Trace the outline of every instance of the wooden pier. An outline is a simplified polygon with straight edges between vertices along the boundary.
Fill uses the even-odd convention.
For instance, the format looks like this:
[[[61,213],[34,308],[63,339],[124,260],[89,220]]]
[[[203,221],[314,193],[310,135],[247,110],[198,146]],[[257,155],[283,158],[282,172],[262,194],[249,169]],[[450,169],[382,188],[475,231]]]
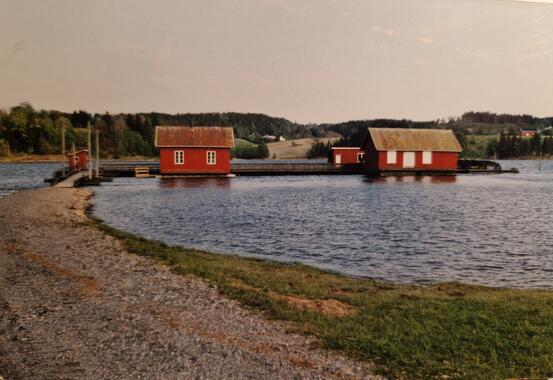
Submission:
[[[386,176],[453,176],[459,174],[486,174],[519,173],[515,168],[506,170],[502,169],[500,165],[491,161],[483,161],[469,160],[465,162],[460,161],[459,169],[452,171],[428,171],[420,170],[414,171],[394,170],[371,173],[366,172],[361,164],[352,164],[344,165],[320,162],[309,163],[303,162],[277,162],[273,161],[261,162],[247,162],[231,163],[231,176],[273,176],[308,175],[365,175],[377,177]],[[160,174],[159,162],[151,161],[134,162],[130,161],[100,161],[99,170],[100,175],[97,179],[89,180],[85,172],[72,172],[65,176],[59,170],[53,178],[44,180],[60,187],[66,187],[94,185],[107,181],[114,177],[126,177],[149,178]]]
[[[370,174],[363,169],[362,165],[356,164],[344,165],[318,162],[310,163],[300,162],[296,163],[267,161],[262,163],[257,162],[253,163],[245,162],[235,163],[231,163],[231,174],[238,176],[256,176],[311,175],[361,175]],[[380,173],[373,173],[373,175],[380,176],[413,176],[471,174],[489,174],[516,173],[519,171],[515,169],[503,170],[499,164],[486,161],[486,166],[476,165],[477,161],[472,160],[469,165],[461,164],[459,168],[455,171],[426,171],[422,170],[414,171],[396,170],[398,171],[387,171]],[[142,172],[147,169],[149,175],[160,175],[160,170],[159,163],[151,161],[145,162],[134,162],[102,161],[100,165],[103,175],[107,177],[133,177],[137,176],[137,168]]]

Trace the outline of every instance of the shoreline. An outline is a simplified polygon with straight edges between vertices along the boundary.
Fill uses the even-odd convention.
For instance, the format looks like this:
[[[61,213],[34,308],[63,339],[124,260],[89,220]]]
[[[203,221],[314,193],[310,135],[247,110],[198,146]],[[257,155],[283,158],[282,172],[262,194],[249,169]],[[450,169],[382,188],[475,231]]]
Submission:
[[[340,275],[300,264],[289,264],[175,247],[122,232],[105,225],[90,214],[92,191],[81,189],[60,189],[47,188],[16,193],[0,199],[0,218],[12,216],[13,224],[0,227],[0,260],[7,260],[8,273],[18,270],[21,263],[40,265],[18,281],[33,281],[44,268],[53,276],[71,282],[82,299],[76,301],[86,312],[90,298],[101,305],[107,303],[121,313],[151,320],[157,329],[161,324],[170,329],[170,334],[186,333],[213,343],[224,343],[245,355],[268,351],[263,360],[278,362],[282,372],[276,372],[274,365],[261,378],[302,373],[301,377],[375,378],[373,372],[392,377],[423,378],[446,376],[474,378],[545,377],[553,371],[553,310],[553,290],[495,288],[446,282],[428,286],[402,285]],[[4,303],[17,310],[22,298],[34,310],[60,291],[50,290],[39,301],[20,295],[26,288],[14,289],[8,278]],[[88,323],[75,319],[77,333],[82,334],[97,323],[90,316],[78,315]],[[237,361],[240,371],[264,371],[257,365],[242,356]],[[0,360],[4,352],[17,351],[16,343],[7,343],[0,338]],[[189,328],[191,320],[210,334],[197,336]],[[190,371],[212,371],[210,363],[197,363]],[[139,365],[130,357],[115,356],[126,365]],[[161,358],[156,356],[148,365],[158,369]],[[278,343],[292,338],[294,349]],[[122,322],[115,318],[107,325],[114,329]],[[176,303],[184,297],[189,301],[184,309]],[[86,368],[90,373],[101,374],[101,368]],[[39,328],[26,326],[27,330],[45,334]],[[0,363],[0,376],[10,374]],[[20,310],[17,314],[23,321],[29,318]],[[59,242],[52,241],[52,236],[62,237]],[[45,287],[42,280],[32,286]],[[300,335],[285,333],[283,327]],[[534,347],[531,355],[526,352],[529,346]],[[210,306],[223,304],[222,310]],[[168,339],[178,346],[179,340]],[[341,358],[340,352],[350,359]]]
[[[86,215],[91,191],[83,189],[42,188],[14,193],[0,199],[0,220],[11,220],[10,224],[0,223],[0,328],[0,376],[7,378],[127,378],[131,377],[170,378],[301,378],[380,379],[373,375],[371,366],[322,349],[316,340],[288,332],[285,324],[269,321],[259,313],[245,308],[220,294],[217,288],[194,276],[177,274],[157,259],[130,254],[121,242],[97,229]],[[28,352],[35,352],[31,359]]]

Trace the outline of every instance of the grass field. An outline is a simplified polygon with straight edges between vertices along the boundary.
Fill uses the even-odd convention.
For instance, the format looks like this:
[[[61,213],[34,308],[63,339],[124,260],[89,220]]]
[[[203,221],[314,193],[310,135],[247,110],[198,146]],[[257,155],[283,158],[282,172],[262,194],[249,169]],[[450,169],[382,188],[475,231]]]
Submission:
[[[499,137],[495,135],[467,135],[466,140],[467,143],[465,151],[463,152],[463,156],[467,158],[487,158],[486,149],[489,142],[493,140],[497,140]]]
[[[256,144],[244,139],[235,138],[234,140],[235,142],[235,147],[246,147],[248,146],[253,147],[257,146]]]
[[[290,265],[226,255],[221,255],[170,246],[124,233],[97,222],[97,227],[119,239],[130,252],[160,260],[180,274],[200,276],[219,289],[224,294],[248,306],[262,311],[269,317],[287,321],[291,329],[318,337],[323,346],[341,351],[355,358],[375,363],[378,372],[393,378],[421,379],[436,378],[496,379],[532,377],[545,378],[553,376],[553,291],[499,289],[450,283],[438,284],[427,287],[388,284],[367,279],[357,279],[326,272],[302,265]]]
[[[333,137],[335,138],[308,138],[275,142],[267,144],[269,149],[269,158],[286,159],[297,159],[306,158],[309,150],[314,142],[322,142],[326,143],[329,139],[332,143],[340,138]]]

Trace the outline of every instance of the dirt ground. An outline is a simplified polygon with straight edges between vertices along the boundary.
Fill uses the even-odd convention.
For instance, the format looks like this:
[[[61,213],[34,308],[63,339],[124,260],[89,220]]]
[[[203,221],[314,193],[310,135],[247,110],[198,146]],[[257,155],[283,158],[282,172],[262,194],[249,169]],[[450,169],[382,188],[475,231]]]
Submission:
[[[357,363],[330,352],[316,348],[308,338],[286,332],[282,324],[264,319],[259,313],[245,309],[235,302],[227,299],[201,280],[172,273],[167,268],[148,259],[129,254],[112,238],[82,223],[86,218],[84,211],[91,193],[83,189],[49,188],[15,193],[0,200],[0,376],[7,380],[52,378],[61,379],[139,378],[196,379],[319,379],[326,378],[349,379],[373,379],[368,365]]]

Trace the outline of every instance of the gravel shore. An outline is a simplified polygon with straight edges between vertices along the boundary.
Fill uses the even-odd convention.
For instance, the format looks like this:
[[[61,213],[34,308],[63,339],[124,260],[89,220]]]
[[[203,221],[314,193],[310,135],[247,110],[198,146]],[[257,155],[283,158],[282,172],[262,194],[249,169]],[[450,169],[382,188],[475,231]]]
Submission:
[[[117,241],[94,228],[83,224],[87,218],[84,212],[91,194],[88,190],[48,188],[21,192],[0,199],[0,376],[7,380],[50,378],[66,379],[133,378],[164,379],[316,379],[327,378],[350,379],[377,379],[370,372],[370,367],[314,347],[314,342],[303,336],[287,333],[281,323],[266,320],[259,313],[245,309],[199,279],[178,275],[152,260],[127,253]]]

